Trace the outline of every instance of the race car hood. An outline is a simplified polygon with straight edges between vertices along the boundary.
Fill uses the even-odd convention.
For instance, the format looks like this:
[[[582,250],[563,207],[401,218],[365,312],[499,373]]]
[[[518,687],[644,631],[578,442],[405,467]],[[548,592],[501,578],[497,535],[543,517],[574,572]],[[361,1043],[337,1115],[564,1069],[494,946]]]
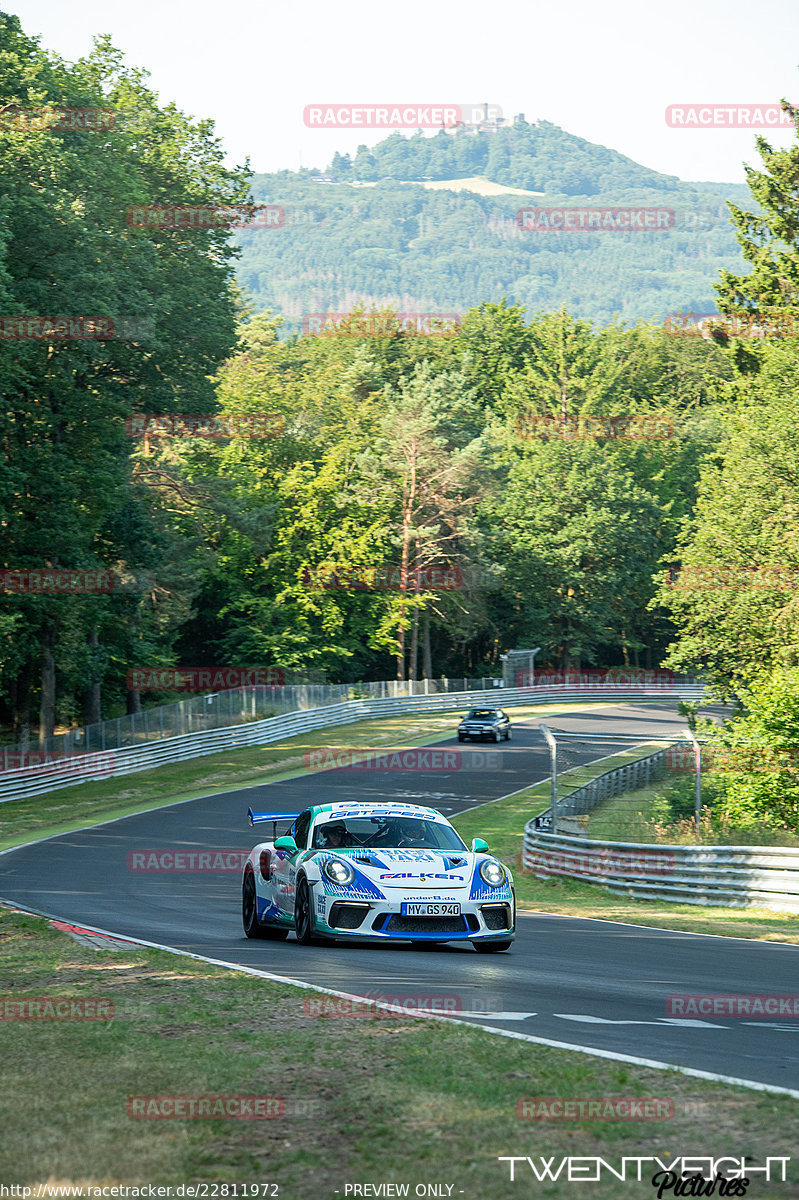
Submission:
[[[428,891],[432,888],[449,890],[468,889],[472,879],[477,856],[467,851],[445,851],[408,848],[387,850],[382,849],[347,849],[337,855],[326,851],[324,858],[338,856],[347,858],[359,872],[385,894],[393,889],[406,890],[417,888]]]

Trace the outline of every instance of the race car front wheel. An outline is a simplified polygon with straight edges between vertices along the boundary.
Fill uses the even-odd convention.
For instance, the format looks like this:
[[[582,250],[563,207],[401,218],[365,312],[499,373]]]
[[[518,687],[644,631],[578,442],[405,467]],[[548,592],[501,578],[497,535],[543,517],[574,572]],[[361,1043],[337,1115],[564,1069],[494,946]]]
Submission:
[[[295,928],[297,940],[301,945],[317,945],[324,944],[326,940],[315,934],[312,907],[312,899],[306,875],[300,875],[296,881],[295,904]]]
[[[242,890],[242,920],[245,933],[248,938],[276,940],[285,940],[288,931],[273,927],[261,925],[257,919],[257,904],[255,882],[252,870],[247,870],[244,878]]]

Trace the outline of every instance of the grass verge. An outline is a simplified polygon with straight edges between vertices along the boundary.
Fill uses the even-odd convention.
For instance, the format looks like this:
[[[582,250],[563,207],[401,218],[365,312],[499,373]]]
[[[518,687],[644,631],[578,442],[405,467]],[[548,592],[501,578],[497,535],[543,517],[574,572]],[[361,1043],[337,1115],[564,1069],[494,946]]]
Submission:
[[[584,836],[598,840],[695,845],[696,839],[694,816],[694,781],[692,777],[678,781],[666,779],[604,801],[584,818],[586,825]],[[703,792],[703,815],[700,838],[702,845],[755,845],[769,847],[799,847],[799,836],[786,830],[774,830],[763,827],[741,830],[719,821],[713,814],[713,795],[705,784]]]
[[[109,998],[115,1004],[115,1019],[104,1021],[0,1021],[4,1084],[0,1094],[0,1180],[19,1185],[72,1184],[88,1197],[88,1186],[210,1184],[242,1185],[277,1183],[280,1200],[335,1200],[350,1184],[408,1184],[411,1197],[418,1185],[437,1184],[463,1200],[501,1199],[530,1194],[531,1174],[510,1183],[502,1155],[598,1156],[615,1164],[624,1157],[745,1156],[762,1166],[766,1156],[786,1156],[795,1140],[799,1101],[511,1040],[442,1021],[392,1018],[322,1020],[309,1014],[306,1003],[315,994],[134,946],[98,952],[52,929],[44,920],[0,909],[0,994],[15,997]],[[542,1097],[659,1097],[673,1102],[673,1117],[654,1120],[528,1122],[517,1116],[519,1100]],[[135,1096],[280,1096],[285,1114],[265,1120],[207,1119],[145,1119],[128,1116],[127,1101]],[[613,1200],[646,1192],[654,1166],[641,1182],[605,1178],[590,1189],[593,1200]],[[755,1183],[749,1195],[795,1196],[789,1185]],[[573,1185],[565,1180],[536,1187],[543,1197],[572,1196]],[[476,972],[475,993],[485,983],[482,969]]]

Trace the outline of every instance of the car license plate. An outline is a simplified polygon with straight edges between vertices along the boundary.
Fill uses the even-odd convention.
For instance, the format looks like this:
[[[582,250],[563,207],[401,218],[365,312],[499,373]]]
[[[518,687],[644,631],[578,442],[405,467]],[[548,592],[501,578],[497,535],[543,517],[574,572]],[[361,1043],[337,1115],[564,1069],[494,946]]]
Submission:
[[[401,915],[406,916],[456,916],[461,915],[461,908],[460,903],[414,902],[403,902],[401,906]]]

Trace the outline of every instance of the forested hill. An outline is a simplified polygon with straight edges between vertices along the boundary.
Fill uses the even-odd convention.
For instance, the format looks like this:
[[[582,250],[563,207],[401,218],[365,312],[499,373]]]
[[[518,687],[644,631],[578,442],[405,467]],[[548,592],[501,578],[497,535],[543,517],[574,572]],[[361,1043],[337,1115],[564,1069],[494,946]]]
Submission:
[[[656,320],[675,310],[715,310],[713,283],[720,269],[743,270],[743,261],[728,218],[725,200],[752,204],[745,185],[685,182],[642,166],[608,148],[579,139],[550,123],[518,123],[489,132],[404,136],[396,132],[370,150],[362,145],[353,160],[337,153],[325,172],[306,169],[254,176],[253,193],[258,200],[281,206],[286,217],[280,227],[241,231],[239,238],[243,251],[237,274],[260,310],[270,309],[286,317],[288,330],[299,330],[303,314],[347,310],[358,304],[392,305],[402,311],[457,312],[505,296],[534,312],[561,308],[597,322]],[[649,206],[674,210],[674,229],[581,232],[527,231],[516,221],[520,208],[534,205],[580,207]]]
[[[336,180],[374,182],[389,177],[395,180],[449,179],[479,175],[510,187],[557,194],[591,196],[633,188],[653,188],[669,191],[679,184],[678,178],[653,171],[610,149],[578,138],[546,121],[531,125],[519,120],[513,126],[490,131],[460,132],[452,136],[442,131],[431,138],[418,134],[408,138],[396,132],[371,150],[362,145],[351,164],[348,156],[336,155],[326,174]]]

